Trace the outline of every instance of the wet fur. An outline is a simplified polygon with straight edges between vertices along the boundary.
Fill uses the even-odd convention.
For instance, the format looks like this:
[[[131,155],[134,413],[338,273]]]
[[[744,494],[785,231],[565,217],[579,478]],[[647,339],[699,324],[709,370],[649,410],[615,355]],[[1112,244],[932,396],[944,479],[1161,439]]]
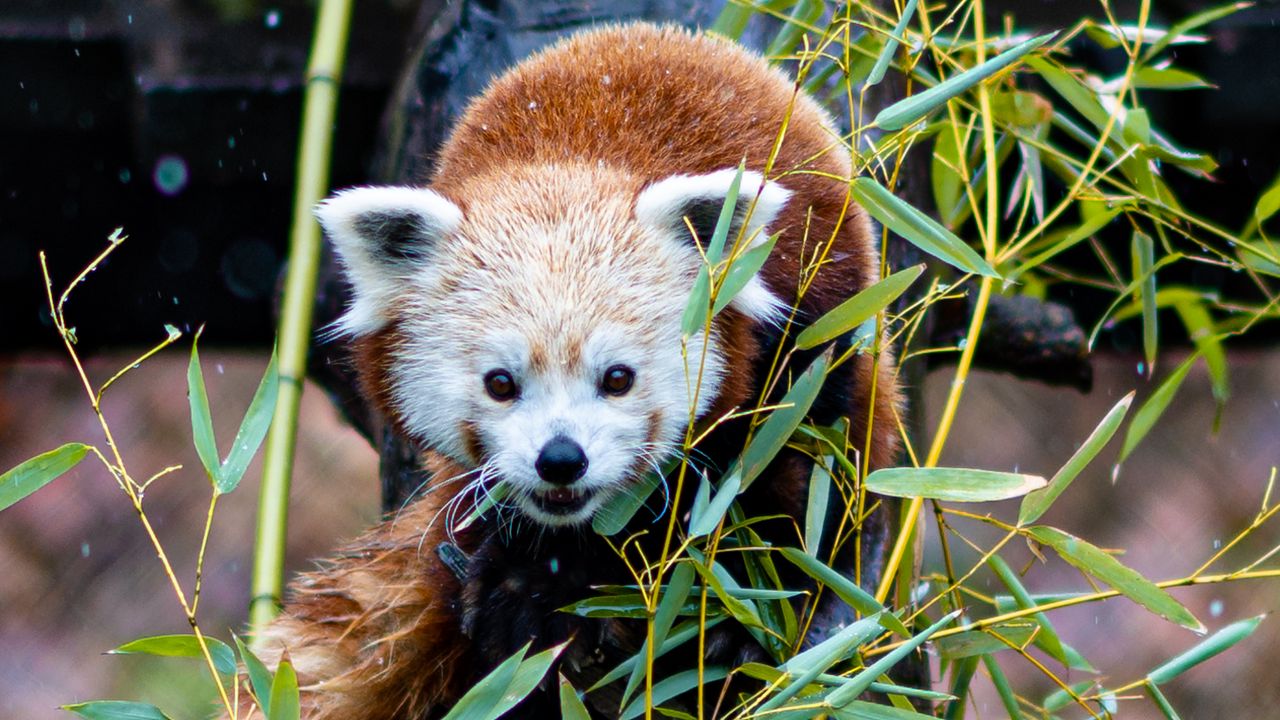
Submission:
[[[822,243],[833,243],[818,280],[796,304],[798,324],[810,321],[872,282],[880,268],[869,220],[848,198],[845,182],[852,169],[825,113],[766,62],[731,44],[673,29],[640,25],[588,32],[538,54],[498,79],[472,104],[442,149],[429,187],[473,217],[496,207],[606,219],[617,207],[578,208],[584,184],[630,199],[663,177],[709,173],[734,167],[745,157],[747,169],[763,170],[785,115],[791,118],[770,179],[793,193],[769,229],[783,232],[760,276],[778,298],[795,303],[801,271]],[[584,677],[598,676],[638,647],[636,624],[572,618],[554,610],[589,593],[588,584],[630,581],[606,545],[587,530],[518,527],[509,512],[455,535],[446,519],[467,509],[479,490],[464,467],[429,449],[423,459],[435,481],[425,495],[292,584],[284,614],[264,631],[268,647],[288,650],[304,685],[304,716],[313,720],[438,717],[473,683],[532,636],[538,649],[574,637],[565,661]],[[810,416],[819,424],[849,416],[858,447],[874,421],[869,450],[872,467],[889,465],[895,452],[897,395],[891,356],[880,356],[878,378],[871,355],[860,355],[833,372]],[[715,337],[728,367],[704,421],[756,403],[782,333],[730,307],[716,319]],[[354,350],[364,392],[405,434],[412,434],[393,394],[396,357],[410,339],[412,312],[450,312],[447,308],[389,308],[386,323],[356,339]],[[803,518],[810,464],[798,454],[785,452],[742,500],[748,512]],[[719,429],[702,449],[706,466],[721,469],[740,451],[747,424],[738,421]],[[502,246],[452,247],[453,262],[487,262],[502,257]],[[461,576],[443,564],[435,550],[450,541],[472,558]],[[460,453],[482,465],[486,448],[474,427],[463,427]],[[718,637],[711,653],[731,661],[752,651],[737,638]],[[537,695],[519,709],[527,718],[555,715],[552,693]],[[777,522],[761,531],[789,544],[795,536],[790,523]],[[603,248],[617,264],[645,263],[645,257],[625,257],[626,248]],[[518,306],[523,298],[496,296],[484,305],[494,309]],[[593,320],[586,316],[546,331],[570,333]],[[549,166],[559,169],[558,182],[537,192]],[[802,370],[816,353],[799,353],[788,372]],[[622,320],[644,331],[644,307]],[[503,319],[476,315],[477,328]],[[578,267],[585,283],[599,267]]]

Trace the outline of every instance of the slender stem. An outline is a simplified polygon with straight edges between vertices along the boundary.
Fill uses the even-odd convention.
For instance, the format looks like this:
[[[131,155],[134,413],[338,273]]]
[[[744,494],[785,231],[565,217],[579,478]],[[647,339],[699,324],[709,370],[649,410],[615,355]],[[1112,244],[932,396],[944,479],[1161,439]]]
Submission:
[[[345,56],[353,0],[324,0],[321,5],[308,69],[288,265],[278,339],[280,383],[278,400],[265,446],[251,594],[250,625],[259,629],[275,615],[281,597],[289,494],[301,393],[311,335],[313,309],[321,247],[320,230],[310,211],[328,189],[332,134],[342,68]]]
[[[111,245],[88,265],[67,288],[55,304],[53,297],[52,286],[45,254],[40,252],[40,260],[52,319],[89,400],[92,410],[104,435],[114,462],[108,462],[95,448],[95,453],[104,463],[128,497],[161,564],[193,632],[228,715],[235,719],[236,713],[214,663],[206,641],[196,619],[195,609],[182,589],[172,565],[144,510],[139,487],[129,474],[100,403],[100,392],[95,392],[72,340],[72,333],[66,322],[63,308],[72,290],[120,244],[114,240]]]
[[[194,586],[193,585],[191,615],[195,614],[200,601],[203,576],[203,568],[207,546],[217,502],[221,494],[215,489],[211,495],[197,558]]]
[[[1121,596],[1120,591],[1111,589],[1075,596],[998,615],[939,631],[932,636],[933,640],[975,630],[983,630],[1013,620],[1031,616],[1041,613]],[[1256,571],[1225,573],[1210,575],[1192,576],[1157,582],[1156,586],[1162,589],[1200,585],[1208,585],[1247,580],[1280,578],[1280,568]],[[899,641],[867,650],[866,656],[884,655],[908,641]]]

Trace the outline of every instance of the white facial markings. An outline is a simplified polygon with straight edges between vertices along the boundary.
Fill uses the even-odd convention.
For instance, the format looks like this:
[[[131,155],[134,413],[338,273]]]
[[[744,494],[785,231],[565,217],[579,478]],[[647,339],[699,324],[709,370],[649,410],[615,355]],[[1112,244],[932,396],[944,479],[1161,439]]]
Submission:
[[[399,418],[418,441],[471,469],[483,463],[514,489],[513,502],[530,518],[549,527],[586,523],[602,504],[678,445],[690,413],[692,385],[702,376],[695,415],[708,413],[727,369],[718,333],[694,335],[681,353],[681,318],[698,265],[698,255],[688,242],[674,242],[670,231],[639,222],[634,191],[604,192],[609,178],[584,180],[561,168],[488,199],[468,197],[467,213],[425,260],[394,277],[393,299],[378,309],[377,323],[396,321],[389,365],[391,401]],[[536,462],[544,446],[559,434],[579,444],[587,460],[586,472],[565,489],[538,476]],[[513,399],[495,400],[485,388],[485,374],[500,369],[509,372],[519,391]],[[605,371],[620,364],[635,372],[631,386],[621,395],[601,392]],[[761,283],[765,297],[744,290],[747,314],[763,317],[770,295]],[[756,208],[757,217],[773,216],[765,204]]]

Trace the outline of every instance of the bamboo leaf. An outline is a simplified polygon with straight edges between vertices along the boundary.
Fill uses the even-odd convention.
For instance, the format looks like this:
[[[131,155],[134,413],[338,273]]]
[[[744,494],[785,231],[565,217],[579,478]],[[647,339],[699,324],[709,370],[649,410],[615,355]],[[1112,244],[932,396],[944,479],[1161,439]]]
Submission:
[[[936,716],[923,714],[910,710],[890,706],[886,706],[860,700],[855,700],[841,707],[830,709],[831,717],[837,720],[933,720]]]
[[[833,459],[831,455],[822,455],[813,465],[808,486],[804,531],[805,551],[815,559],[820,548],[827,513],[829,506],[829,499],[832,482]]]
[[[1040,265],[1079,243],[1092,237],[1108,224],[1125,209],[1127,204],[1122,204],[1105,209],[1101,213],[1089,217],[1063,238],[1048,248],[1036,254],[1027,260],[1014,271],[1008,274],[1007,281],[1011,283],[1015,281],[1024,273]]]
[[[653,620],[652,641],[654,648],[662,647],[679,611],[689,596],[694,578],[695,570],[690,562],[682,562],[672,572],[671,580],[662,595]],[[632,694],[638,688],[646,669],[646,663],[638,662],[633,669],[619,704],[625,706]],[[650,640],[647,637],[636,656],[646,658]]]
[[[1163,618],[1199,633],[1204,633],[1204,627],[1193,614],[1162,589],[1135,571],[1122,564],[1115,558],[1090,543],[1055,528],[1041,526],[1030,529],[1029,533],[1035,540],[1052,548],[1069,564],[1097,578],[1140,605]]]
[[[1181,654],[1151,671],[1147,677],[1148,681],[1157,685],[1166,683],[1193,667],[1223,652],[1251,635],[1265,616],[1258,616],[1230,624]]]
[[[982,659],[993,685],[1010,720],[1022,720],[1023,716],[1019,707],[1016,695],[1010,685],[997,660],[992,656],[984,656]]]
[[[921,264],[906,268],[886,277],[856,294],[813,322],[796,337],[795,346],[799,349],[809,349],[839,337],[854,329],[896,300],[924,271],[925,265]]]
[[[492,709],[490,717],[497,718],[508,712],[533,691],[543,679],[555,661],[571,641],[567,641],[522,660],[498,704]]]
[[[0,476],[0,510],[4,510],[43,487],[74,467],[83,459],[91,447],[80,443],[69,443],[23,462]]]
[[[901,40],[905,37],[906,29],[915,12],[918,0],[908,0],[900,18],[892,33],[887,39],[864,85],[866,87],[870,87],[880,83],[900,45]]]
[[[279,663],[272,682],[269,708],[265,713],[267,720],[300,720],[300,703],[298,679],[292,664],[286,657]]]
[[[1160,37],[1151,45],[1141,60],[1145,64],[1173,43],[1179,42],[1189,33],[1198,28],[1252,6],[1252,2],[1235,2],[1196,13],[1174,24]]]
[[[155,706],[148,703],[119,701],[93,701],[82,703],[63,705],[61,709],[71,712],[89,720],[169,720],[169,717]]]
[[[655,654],[655,659],[661,657],[668,652],[695,637],[699,634],[699,621],[695,619],[680,623],[671,631],[665,642],[661,644]],[[635,665],[645,661],[644,655],[637,653],[621,663],[593,685],[587,692],[593,692],[598,689],[605,686],[631,672]],[[725,614],[708,618],[704,628],[708,630],[730,617]]]
[[[607,536],[621,532],[662,482],[662,476],[655,472],[647,472],[637,481],[604,502],[592,519],[592,530],[598,534]]]
[[[906,641],[851,678],[849,682],[833,691],[825,700],[831,707],[840,708],[848,705],[869,688],[870,684],[876,681],[927,640],[935,633],[951,622],[961,613],[959,609],[948,614],[925,630]]]
[[[1149,682],[1144,684],[1144,689],[1151,698],[1166,720],[1180,720],[1180,717],[1168,700],[1155,684]]]
[[[1046,59],[1032,56],[1026,63],[1049,84],[1073,108],[1100,131],[1109,123],[1110,114],[1098,100],[1096,93],[1074,76]]]
[[[794,678],[757,709],[757,714],[764,714],[779,707],[803,690],[827,669],[851,656],[859,646],[880,632],[879,615],[873,615],[848,626],[823,642],[796,656],[783,665],[783,669]]]
[[[1068,667],[1093,672],[1094,668],[1075,653],[1068,651],[1045,613],[1039,611],[1031,617],[1040,625],[1040,632],[1035,635],[1033,642],[1049,655]],[[1008,612],[1013,609],[1033,609],[1037,603],[1027,591],[1011,568],[999,555],[994,555],[987,559],[988,566],[992,568],[996,575],[1012,595],[1013,607],[1006,610],[997,609],[998,613]]]
[[[144,654],[156,656],[198,658],[202,659],[203,655],[197,638],[193,635],[164,635],[138,639],[109,650],[107,654]],[[235,655],[229,646],[217,639],[206,637],[204,641],[207,645],[215,667],[222,675],[234,675],[237,671]]]
[[[219,493],[229,493],[237,487],[253,457],[263,442],[272,420],[278,395],[279,381],[276,352],[273,350],[268,366],[250,403],[227,457],[221,464],[215,486]]]
[[[1188,89],[1207,89],[1215,87],[1199,76],[1187,71],[1171,67],[1160,68],[1149,66],[1143,66],[1134,73],[1131,85],[1136,88],[1143,89],[1175,90]]]
[[[1220,407],[1229,398],[1230,392],[1227,361],[1221,335],[1217,332],[1211,316],[1205,306],[1200,293],[1193,293],[1174,302],[1173,306],[1198,352],[1205,360],[1211,383],[1211,392]]]
[[[1018,61],[1025,55],[1047,43],[1057,34],[1051,33],[1027,40],[977,66],[956,74],[935,86],[898,102],[881,111],[874,120],[875,125],[887,131],[899,130],[922,118],[947,101]]]
[[[960,174],[962,151],[960,144],[963,140],[963,135],[960,130],[949,125],[944,125],[934,138],[933,153],[930,176],[934,202],[943,224],[950,228],[955,227],[956,211],[963,195],[963,184],[964,180]]]
[[[715,495],[701,512],[690,515],[689,535],[690,539],[701,537],[709,534],[718,526],[741,489],[741,472],[736,469],[721,481],[720,486]]]
[[[706,560],[692,548],[689,552],[699,561],[690,565],[700,575],[707,586],[735,619],[763,643],[765,626],[760,617],[758,609],[752,600],[736,598],[730,591],[738,589],[737,583],[718,562],[710,570],[702,564]]]
[[[198,331],[193,340],[187,374],[189,402],[194,445],[212,485],[216,489],[220,482],[220,463],[207,394],[203,378],[197,346],[202,331]]]
[[[766,57],[774,57],[790,54],[796,47],[806,27],[812,27],[820,21],[824,11],[824,3],[820,0],[797,0],[791,10],[788,20],[769,44],[764,53]]]
[[[469,689],[445,716],[443,720],[494,720],[498,715],[495,711],[504,701],[504,697],[513,680],[530,645],[526,645],[502,662],[492,671]],[[268,720],[278,720],[273,716]]]
[[[1090,690],[1096,684],[1091,679],[1074,683],[1068,686],[1071,692],[1061,689],[1055,691],[1049,694],[1042,703],[1044,710],[1051,713],[1062,709],[1074,703],[1076,698]]]
[[[987,502],[1017,497],[1046,486],[1045,478],[1034,475],[962,468],[924,468],[900,467],[883,469],[872,472],[866,480],[868,490],[882,495],[910,498],[918,497],[955,502]]]
[[[558,674],[561,720],[591,720],[590,714],[577,691],[563,674]]]
[[[264,709],[270,707],[271,689],[273,680],[272,676],[260,659],[236,635],[234,639],[254,692],[259,708]]]
[[[699,673],[697,669],[680,672],[653,685],[652,702],[655,707],[662,703],[697,687],[699,683]],[[644,714],[646,697],[638,697],[628,706],[621,716],[621,720],[630,720]],[[702,680],[706,683],[712,683],[723,679],[728,676],[728,669],[720,666],[712,666],[704,668]]]
[[[885,608],[875,598],[872,594],[864,590],[853,581],[815,558],[795,548],[783,547],[778,551],[789,561],[815,580],[824,585],[850,606],[864,615],[879,615],[882,626],[905,637],[911,635],[899,618],[891,613],[884,612]]]
[[[812,362],[808,369],[797,378],[779,403],[780,407],[772,411],[756,432],[743,452],[740,463],[741,471],[741,491],[745,491],[750,485],[765,469],[783,447],[806,416],[823,385],[828,365],[833,352],[829,349]]]
[[[1135,296],[1142,309],[1143,339],[1144,353],[1148,374],[1153,373],[1158,345],[1158,334],[1156,296],[1156,274],[1153,270],[1154,262],[1154,243],[1151,237],[1135,230],[1132,237],[1131,249],[1133,277],[1136,284]]]
[[[1150,431],[1171,402],[1191,368],[1200,357],[1199,353],[1194,353],[1173,371],[1147,399],[1137,411],[1127,430],[1118,461],[1123,462],[1138,444]]]
[[[1011,648],[1008,644],[996,635],[1002,636],[1016,647],[1025,647],[1040,630],[1038,623],[1026,621],[1019,622],[1015,621],[994,626],[988,629],[964,632],[942,638],[937,641],[937,648],[944,661],[951,661],[996,653]]]
[[[996,271],[977,253],[955,235],[928,216],[895,196],[873,179],[869,177],[858,177],[851,183],[851,194],[870,215],[894,232],[923,251],[948,263],[966,272],[998,278]]]
[[[682,331],[685,338],[691,337],[702,330],[707,322],[710,306],[711,274],[719,263],[722,256],[732,219],[736,211],[739,192],[745,165],[740,164],[728,189],[711,239],[698,238],[698,242],[705,242],[706,263],[699,270],[682,318]]]
[[[1034,522],[1042,516],[1052,504],[1079,474],[1101,451],[1116,433],[1124,419],[1134,398],[1134,393],[1130,392],[1115,405],[1086,439],[1081,446],[1053,477],[1046,487],[1032,492],[1025,496],[1021,504],[1018,522],[1020,526]]]
[[[756,274],[767,260],[775,245],[780,233],[774,233],[765,241],[738,254],[729,265],[719,287],[712,311],[713,316],[717,314],[732,301]]]

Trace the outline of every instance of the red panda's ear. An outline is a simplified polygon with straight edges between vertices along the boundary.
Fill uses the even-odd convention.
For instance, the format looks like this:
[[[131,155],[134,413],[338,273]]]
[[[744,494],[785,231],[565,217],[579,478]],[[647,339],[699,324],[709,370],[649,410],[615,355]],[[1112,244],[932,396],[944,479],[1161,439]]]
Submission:
[[[686,247],[693,248],[694,238],[689,229],[691,225],[698,243],[705,247],[710,241],[737,169],[726,169],[702,175],[675,175],[655,182],[641,190],[637,197],[634,211],[637,222],[653,229]],[[744,171],[740,183],[738,198],[726,241],[727,248],[742,234],[749,248],[767,240],[769,225],[776,219],[792,193],[775,182],[765,183],[762,175],[753,171]],[[785,304],[772,293],[758,274],[735,296],[732,305],[757,321],[774,324],[785,316]]]
[[[385,311],[402,279],[418,270],[427,263],[437,242],[454,231],[462,220],[462,211],[453,203],[430,189],[405,187],[360,187],[337,193],[317,206],[315,213],[337,253],[353,292],[353,300],[346,313],[336,322],[337,333],[358,336],[375,331],[385,323]]]

